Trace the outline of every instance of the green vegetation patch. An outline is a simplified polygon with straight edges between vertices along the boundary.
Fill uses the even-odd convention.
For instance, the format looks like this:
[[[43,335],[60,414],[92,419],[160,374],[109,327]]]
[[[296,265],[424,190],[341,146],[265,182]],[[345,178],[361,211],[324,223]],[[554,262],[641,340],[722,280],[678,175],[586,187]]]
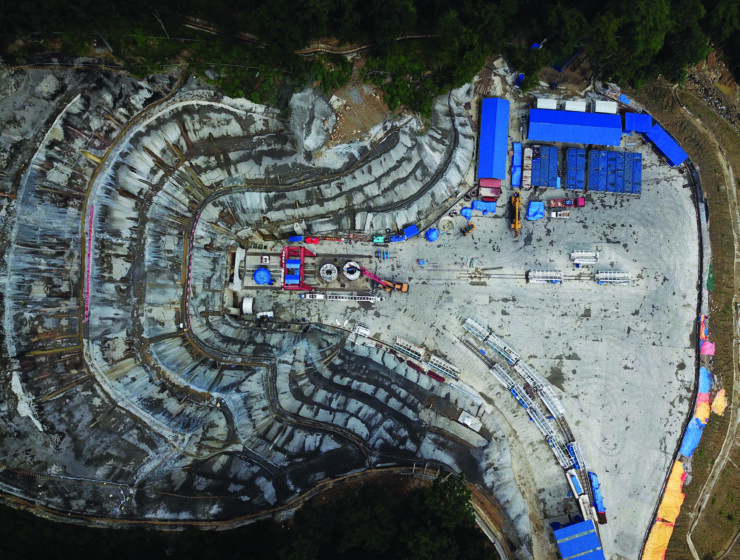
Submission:
[[[453,475],[436,479],[433,484],[414,489],[419,483],[417,479],[404,478],[388,486],[375,482],[356,487],[340,487],[332,491],[334,500],[322,495],[300,508],[291,520],[283,524],[265,521],[226,531],[209,531],[190,529],[179,532],[166,532],[139,528],[103,529],[57,523],[6,507],[0,507],[0,534],[4,556],[16,560],[32,559],[103,558],[110,560],[150,560],[171,557],[185,560],[213,558],[224,560],[339,560],[388,559],[421,560],[496,560],[498,556],[483,533],[477,528],[470,499],[471,495],[462,478]]]

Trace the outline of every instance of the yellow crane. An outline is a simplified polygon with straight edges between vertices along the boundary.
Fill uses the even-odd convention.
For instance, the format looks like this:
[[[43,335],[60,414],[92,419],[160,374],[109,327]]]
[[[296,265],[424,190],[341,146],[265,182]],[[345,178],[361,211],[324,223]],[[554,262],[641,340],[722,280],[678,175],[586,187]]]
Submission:
[[[520,218],[521,202],[520,194],[518,191],[513,193],[510,200],[511,204],[511,222],[510,227],[514,232],[514,237],[517,238],[521,229],[521,222]]]

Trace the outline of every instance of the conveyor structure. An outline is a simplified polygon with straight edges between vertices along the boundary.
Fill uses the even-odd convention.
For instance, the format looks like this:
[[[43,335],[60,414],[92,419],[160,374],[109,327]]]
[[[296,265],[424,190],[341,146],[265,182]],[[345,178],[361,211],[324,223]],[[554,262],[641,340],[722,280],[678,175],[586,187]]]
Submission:
[[[562,418],[566,411],[551,388],[531,366],[521,359],[518,353],[510,347],[501,339],[494,334],[478,320],[473,317],[469,317],[462,326],[492,349],[520,374],[524,380],[530,384],[535,392],[539,395],[546,407],[555,418]]]
[[[561,270],[549,269],[532,269],[527,272],[527,281],[530,283],[537,283],[560,284],[563,282],[563,274]]]
[[[466,319],[463,325],[466,330],[470,332],[475,336],[482,341],[486,339],[490,334],[490,330],[474,317],[470,317]]]
[[[382,297],[377,296],[341,294],[333,294],[325,296],[327,301],[358,301],[375,303],[376,302],[383,301]]]
[[[394,343],[394,347],[406,355],[421,362],[425,360],[426,351],[424,348],[416,346],[399,336],[397,336]]]
[[[457,367],[442,359],[432,355],[426,365],[431,369],[436,372],[456,380],[459,378],[460,371]]]
[[[598,284],[625,284],[631,282],[631,277],[630,272],[610,270],[595,271],[594,278]]]
[[[575,250],[570,253],[570,260],[575,264],[580,265],[591,264],[595,264],[599,262],[599,252],[591,250]]]

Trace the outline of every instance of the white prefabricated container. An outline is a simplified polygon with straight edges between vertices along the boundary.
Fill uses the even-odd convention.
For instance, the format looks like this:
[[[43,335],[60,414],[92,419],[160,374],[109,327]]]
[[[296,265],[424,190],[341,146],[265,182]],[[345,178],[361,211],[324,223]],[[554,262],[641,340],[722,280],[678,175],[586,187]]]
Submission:
[[[600,113],[617,114],[618,110],[618,104],[613,101],[608,101],[594,100],[593,105],[593,112]]]
[[[536,98],[536,108],[541,109],[557,110],[557,100],[549,98]]]
[[[587,112],[587,105],[586,101],[566,101],[564,107],[565,110],[568,111]]]

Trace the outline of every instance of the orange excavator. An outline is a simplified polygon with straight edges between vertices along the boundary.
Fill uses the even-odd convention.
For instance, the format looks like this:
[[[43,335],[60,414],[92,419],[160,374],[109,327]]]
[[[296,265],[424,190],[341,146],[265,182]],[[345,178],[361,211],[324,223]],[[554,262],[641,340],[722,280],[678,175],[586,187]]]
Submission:
[[[511,222],[510,227],[514,232],[514,237],[517,238],[522,227],[521,222],[520,213],[521,215],[521,202],[520,193],[517,191],[512,194],[510,201],[511,205],[510,209],[511,213]]]

